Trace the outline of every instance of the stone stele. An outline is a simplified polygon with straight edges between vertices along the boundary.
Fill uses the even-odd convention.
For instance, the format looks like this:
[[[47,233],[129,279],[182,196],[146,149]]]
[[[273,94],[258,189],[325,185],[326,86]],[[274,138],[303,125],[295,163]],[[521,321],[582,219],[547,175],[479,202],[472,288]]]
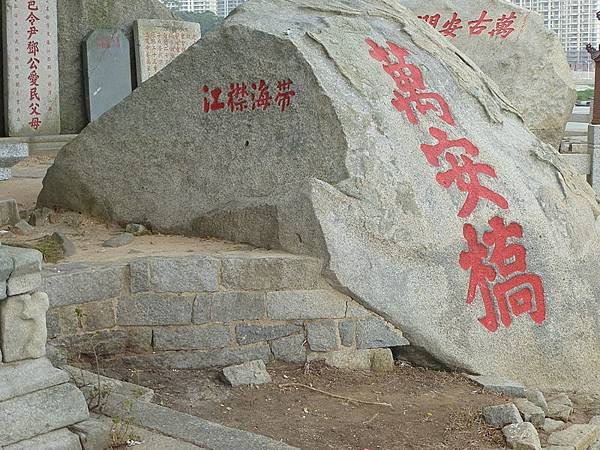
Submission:
[[[37,206],[55,206],[90,213],[110,221],[147,224],[157,231],[216,236],[253,244],[259,242],[294,253],[319,256],[328,264],[324,273],[330,283],[398,326],[409,340],[448,366],[518,380],[528,385],[600,388],[600,237],[595,225],[600,209],[592,190],[554,150],[531,133],[495,83],[442,36],[408,10],[388,0],[254,0],[241,6],[220,29],[207,35],[112,110],[93,123],[60,152],[45,179]]]
[[[571,116],[576,96],[574,79],[558,37],[544,26],[543,18],[537,14],[503,0],[399,0],[400,4],[412,10],[476,63],[488,76],[494,80],[506,96],[520,112],[530,130],[543,141],[558,147],[564,133],[565,127]]]
[[[134,34],[137,70],[137,81],[139,85],[161,70],[201,38],[201,29],[199,23],[163,20],[137,20],[134,24]]]
[[[60,134],[60,119],[58,61],[57,15],[57,0],[33,0],[24,2],[19,0],[3,0],[2,5],[2,28],[8,39],[4,39],[3,60],[5,92],[4,106],[5,110],[6,130],[9,136],[27,136]]]
[[[86,103],[89,121],[94,121],[101,115],[116,105],[132,92],[130,43],[123,31],[112,29],[103,29],[92,32],[86,39],[83,45],[84,71],[86,94]]]
[[[58,0],[59,58],[61,114],[61,130],[63,134],[74,133],[79,133],[88,123],[84,90],[83,61],[81,51],[81,46],[87,36],[95,30],[104,28],[123,29],[131,43],[133,42],[132,30],[134,21],[140,19],[154,19],[177,20],[178,16],[176,12],[169,9],[158,0],[112,0],[108,1],[88,0]],[[129,48],[133,56],[133,45]],[[135,74],[132,70],[132,79],[135,79]]]

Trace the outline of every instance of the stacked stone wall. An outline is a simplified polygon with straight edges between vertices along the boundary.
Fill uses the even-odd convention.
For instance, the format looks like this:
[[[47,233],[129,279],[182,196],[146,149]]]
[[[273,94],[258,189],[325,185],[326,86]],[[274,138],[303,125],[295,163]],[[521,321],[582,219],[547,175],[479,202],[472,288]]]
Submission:
[[[148,257],[129,262],[99,265],[74,263],[50,267],[44,274],[44,288],[49,295],[51,307],[48,316],[50,344],[68,353],[70,357],[95,353],[105,357],[119,357],[134,365],[192,369],[223,366],[258,359],[301,364],[313,359],[335,361],[337,365],[368,367],[373,350],[409,344],[400,331],[350,298],[334,290],[320,278],[322,263],[317,259],[287,255],[268,256],[249,252],[245,254],[213,256],[197,255],[178,257]]]

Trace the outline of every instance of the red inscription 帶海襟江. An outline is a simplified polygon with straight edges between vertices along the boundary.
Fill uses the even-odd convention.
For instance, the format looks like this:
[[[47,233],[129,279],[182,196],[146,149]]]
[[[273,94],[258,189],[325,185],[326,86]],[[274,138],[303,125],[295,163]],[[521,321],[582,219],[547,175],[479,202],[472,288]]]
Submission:
[[[227,90],[217,87],[211,89],[208,85],[204,85],[201,91],[204,95],[203,102],[203,110],[205,113],[227,109],[231,112],[240,112],[261,110],[266,111],[273,107],[277,107],[281,112],[287,111],[291,106],[296,93],[293,87],[293,82],[290,78],[276,81],[276,90],[272,91],[266,81],[261,79],[257,82],[248,83],[242,82],[230,83]]]

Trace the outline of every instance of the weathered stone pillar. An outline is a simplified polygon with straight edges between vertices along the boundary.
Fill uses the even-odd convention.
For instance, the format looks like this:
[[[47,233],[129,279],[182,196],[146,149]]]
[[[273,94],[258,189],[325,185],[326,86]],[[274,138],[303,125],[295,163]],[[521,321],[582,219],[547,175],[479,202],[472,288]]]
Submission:
[[[591,184],[595,191],[600,195],[600,124],[594,124],[592,123],[588,125],[588,149],[592,156]]]
[[[600,61],[595,61],[595,80],[594,99],[591,105],[592,110],[591,111],[592,115],[591,124],[594,125],[600,125],[600,65]]]
[[[48,296],[38,290],[41,285],[42,254],[34,250],[0,246],[0,423],[7,425],[0,427],[0,448],[7,450],[31,450],[43,448],[51,448],[63,450],[82,450],[82,446],[87,450],[103,450],[103,446],[89,446],[87,437],[80,434],[82,427],[75,424],[87,423],[89,416],[88,407],[82,392],[69,382],[70,378],[67,373],[54,367],[45,356],[47,331],[46,326],[46,312],[48,308]],[[110,430],[105,429],[105,434],[109,436]]]

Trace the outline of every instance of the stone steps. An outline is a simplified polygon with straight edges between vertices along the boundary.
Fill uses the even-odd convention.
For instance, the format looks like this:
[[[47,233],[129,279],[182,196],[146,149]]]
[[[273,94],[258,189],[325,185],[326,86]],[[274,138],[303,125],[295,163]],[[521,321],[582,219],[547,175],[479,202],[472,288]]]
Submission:
[[[68,382],[70,378],[68,374],[61,370],[54,368],[48,359],[44,358],[28,360],[10,364],[3,364],[0,368],[0,402],[2,402],[24,395],[53,387]]]
[[[0,403],[0,423],[11,425],[0,427],[0,444],[9,445],[25,440],[87,420],[89,416],[88,408],[82,392],[73,385],[66,383],[10,399]]]

